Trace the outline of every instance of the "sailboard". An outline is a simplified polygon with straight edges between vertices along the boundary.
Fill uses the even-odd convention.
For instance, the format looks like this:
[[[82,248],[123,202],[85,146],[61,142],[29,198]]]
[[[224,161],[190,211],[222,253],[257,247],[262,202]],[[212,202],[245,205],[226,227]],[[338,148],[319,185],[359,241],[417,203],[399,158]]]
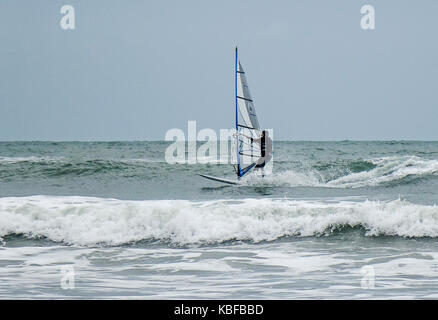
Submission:
[[[261,131],[255,108],[253,99],[250,92],[245,72],[238,58],[238,50],[236,46],[235,53],[235,127],[236,133],[233,142],[233,149],[236,155],[236,161],[235,172],[237,176],[237,181],[230,180],[201,174],[198,175],[208,179],[220,182],[232,184],[239,184],[241,178],[248,174],[254,169],[257,160],[261,155],[260,145],[256,142],[252,142],[252,139],[258,139],[261,135]]]
[[[225,179],[203,174],[197,174],[200,176],[208,179],[211,180],[224,183],[233,185],[237,185],[241,183],[240,181],[236,180]]]

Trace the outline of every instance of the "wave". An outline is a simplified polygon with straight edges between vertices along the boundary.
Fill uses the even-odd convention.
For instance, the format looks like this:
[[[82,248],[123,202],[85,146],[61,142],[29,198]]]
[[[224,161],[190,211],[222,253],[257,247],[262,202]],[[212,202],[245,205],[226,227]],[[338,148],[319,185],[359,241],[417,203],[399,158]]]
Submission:
[[[59,162],[65,159],[62,157],[45,157],[29,156],[27,157],[0,157],[0,163],[9,164],[20,163],[24,162],[33,163],[37,163],[46,162],[44,163],[53,162]]]
[[[438,170],[438,160],[427,159],[416,156],[395,156],[381,158],[320,161],[312,164],[286,161],[278,161],[274,166],[274,173],[267,175],[263,180],[255,176],[244,178],[245,185],[259,186],[300,187],[347,188],[374,187],[378,186],[389,187],[414,183],[437,176]],[[29,157],[0,157],[0,180],[11,181],[19,179],[91,176],[97,174],[109,174],[122,177],[140,177],[144,178],[145,174],[165,175],[172,166],[177,171],[181,171],[181,164],[174,166],[168,164],[161,158],[150,159],[146,158],[108,159],[90,158],[38,157],[33,156]],[[184,170],[184,174],[194,175],[200,167],[187,165]],[[215,170],[219,165],[206,166]],[[208,156],[205,160],[211,160]],[[218,174],[212,171],[213,175]]]
[[[428,160],[415,156],[408,157],[388,157],[370,160],[376,167],[369,171],[357,172],[328,182],[328,184],[336,186],[337,185],[348,187],[376,186],[381,185],[391,185],[395,182],[401,182],[408,177],[411,177],[411,180],[437,174],[438,170],[438,160]]]
[[[32,156],[30,157],[0,157],[0,179],[4,179],[8,180],[25,178],[58,177],[71,176],[73,177],[90,175],[102,173],[115,173],[124,176],[137,176],[136,169],[144,169],[145,166],[154,165],[159,165],[165,160],[147,159],[85,159],[73,159],[61,157],[38,157]]]
[[[363,228],[367,236],[438,237],[438,207],[415,204],[402,200],[395,200],[387,202],[369,201],[356,202],[344,200],[338,201],[314,201],[279,199],[265,199],[223,200],[197,202],[185,200],[167,200],[129,201],[101,198],[75,197],[31,196],[33,197],[10,197],[0,198],[0,237],[22,234],[28,238],[46,238],[52,241],[85,246],[104,245],[119,245],[142,241],[160,241],[176,245],[201,244],[214,244],[229,241],[273,241],[280,238],[330,235],[346,228]]]
[[[66,163],[75,161],[61,156],[57,157],[40,157],[36,156],[20,157],[6,157],[0,156],[0,163],[9,164],[20,163],[24,162],[31,163]],[[86,159],[76,160],[76,162],[81,162],[85,163],[90,162],[99,162],[108,161],[124,163],[162,163],[166,161],[158,159],[140,158],[133,158],[131,159]]]
[[[425,159],[415,156],[399,156],[395,157],[390,157],[378,158],[360,161],[356,160],[352,161],[343,161],[339,163],[320,164],[307,169],[291,170],[287,170],[275,173],[263,179],[248,179],[249,184],[258,184],[265,183],[277,186],[286,186],[293,187],[300,186],[342,188],[355,188],[371,186],[392,186],[416,182],[418,180],[436,176],[438,172],[438,160],[433,160]]]

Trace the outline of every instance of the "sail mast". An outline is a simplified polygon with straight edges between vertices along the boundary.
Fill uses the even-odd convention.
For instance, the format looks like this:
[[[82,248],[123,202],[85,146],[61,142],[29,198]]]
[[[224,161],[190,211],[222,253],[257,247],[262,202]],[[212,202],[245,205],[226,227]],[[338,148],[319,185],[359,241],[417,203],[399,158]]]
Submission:
[[[238,79],[237,78],[238,58],[238,49],[236,45],[235,54],[235,121],[236,133],[237,135],[239,130],[238,115],[238,107],[237,88],[237,83]],[[237,167],[236,172],[239,178],[240,178],[241,174],[240,165],[239,148],[238,137],[236,137],[236,151]]]

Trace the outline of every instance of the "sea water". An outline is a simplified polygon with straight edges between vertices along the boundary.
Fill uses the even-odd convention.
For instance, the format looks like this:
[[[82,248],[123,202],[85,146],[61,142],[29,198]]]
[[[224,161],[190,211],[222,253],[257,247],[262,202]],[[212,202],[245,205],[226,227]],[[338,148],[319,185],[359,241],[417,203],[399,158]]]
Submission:
[[[409,299],[438,298],[438,165],[438,142],[399,141],[379,142],[280,142],[274,144],[273,172],[265,177],[250,176],[237,186],[223,184],[202,178],[197,173],[233,179],[235,175],[231,164],[167,164],[164,157],[168,142],[0,142],[0,298],[46,298],[105,299],[109,298],[158,299]]]

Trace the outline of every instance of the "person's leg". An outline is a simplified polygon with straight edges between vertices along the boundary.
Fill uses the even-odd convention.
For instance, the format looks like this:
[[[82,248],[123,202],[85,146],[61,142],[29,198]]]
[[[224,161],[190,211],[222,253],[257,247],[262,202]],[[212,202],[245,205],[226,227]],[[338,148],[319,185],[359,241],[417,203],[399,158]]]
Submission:
[[[262,173],[262,177],[264,177],[264,168],[266,161],[265,157],[260,157],[262,158],[259,158],[255,167],[255,170],[260,170],[261,168]]]

